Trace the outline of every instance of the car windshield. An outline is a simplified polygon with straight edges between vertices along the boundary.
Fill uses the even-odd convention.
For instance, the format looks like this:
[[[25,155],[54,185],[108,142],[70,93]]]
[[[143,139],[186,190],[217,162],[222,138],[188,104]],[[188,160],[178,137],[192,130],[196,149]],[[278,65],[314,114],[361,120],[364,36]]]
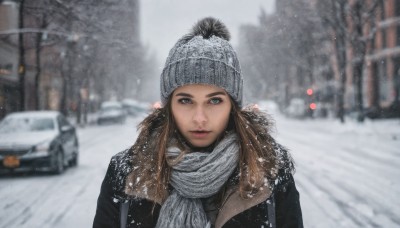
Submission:
[[[120,111],[123,110],[119,107],[115,106],[109,106],[107,107],[101,108],[101,112],[107,112],[116,111]]]
[[[52,118],[39,117],[35,118],[31,117],[19,117],[17,118],[5,118],[0,124],[0,133],[7,133],[26,132],[47,131],[55,129],[54,122]]]

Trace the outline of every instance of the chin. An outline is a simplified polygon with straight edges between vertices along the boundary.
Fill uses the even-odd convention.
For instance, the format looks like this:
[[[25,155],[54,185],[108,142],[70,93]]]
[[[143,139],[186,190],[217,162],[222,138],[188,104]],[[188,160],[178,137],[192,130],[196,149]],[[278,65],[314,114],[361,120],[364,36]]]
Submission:
[[[204,148],[209,146],[213,143],[211,142],[190,142],[190,143],[193,147],[200,148]]]

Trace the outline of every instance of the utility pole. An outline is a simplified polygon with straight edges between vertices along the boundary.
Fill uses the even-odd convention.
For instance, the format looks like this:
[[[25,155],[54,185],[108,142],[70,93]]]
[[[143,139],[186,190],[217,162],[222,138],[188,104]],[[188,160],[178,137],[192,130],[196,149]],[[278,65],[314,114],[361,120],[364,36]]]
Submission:
[[[24,36],[23,32],[18,34],[19,60],[18,70],[19,80],[19,91],[20,99],[19,110],[24,112],[25,108],[25,73],[26,69],[25,64],[25,57],[24,40]],[[20,2],[19,9],[19,29],[23,29],[24,27],[24,6],[25,0],[21,0]]]

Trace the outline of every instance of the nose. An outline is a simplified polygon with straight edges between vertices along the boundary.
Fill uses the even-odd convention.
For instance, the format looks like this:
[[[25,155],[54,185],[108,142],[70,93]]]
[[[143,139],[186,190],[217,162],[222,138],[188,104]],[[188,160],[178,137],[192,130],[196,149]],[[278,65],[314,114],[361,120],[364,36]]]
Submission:
[[[193,120],[195,123],[200,125],[205,123],[206,122],[208,118],[207,119],[207,115],[204,108],[200,106],[198,106],[195,110],[195,112],[193,116]]]

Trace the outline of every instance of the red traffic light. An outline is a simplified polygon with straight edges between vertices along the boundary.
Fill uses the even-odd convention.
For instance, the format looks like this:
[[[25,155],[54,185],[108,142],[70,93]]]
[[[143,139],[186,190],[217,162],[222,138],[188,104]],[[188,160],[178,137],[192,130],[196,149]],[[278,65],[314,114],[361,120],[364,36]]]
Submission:
[[[310,96],[313,95],[313,89],[309,88],[309,90],[308,88],[306,92],[308,93],[306,94]]]
[[[315,110],[316,108],[316,104],[315,103],[311,103],[309,106],[309,107],[311,110]]]

